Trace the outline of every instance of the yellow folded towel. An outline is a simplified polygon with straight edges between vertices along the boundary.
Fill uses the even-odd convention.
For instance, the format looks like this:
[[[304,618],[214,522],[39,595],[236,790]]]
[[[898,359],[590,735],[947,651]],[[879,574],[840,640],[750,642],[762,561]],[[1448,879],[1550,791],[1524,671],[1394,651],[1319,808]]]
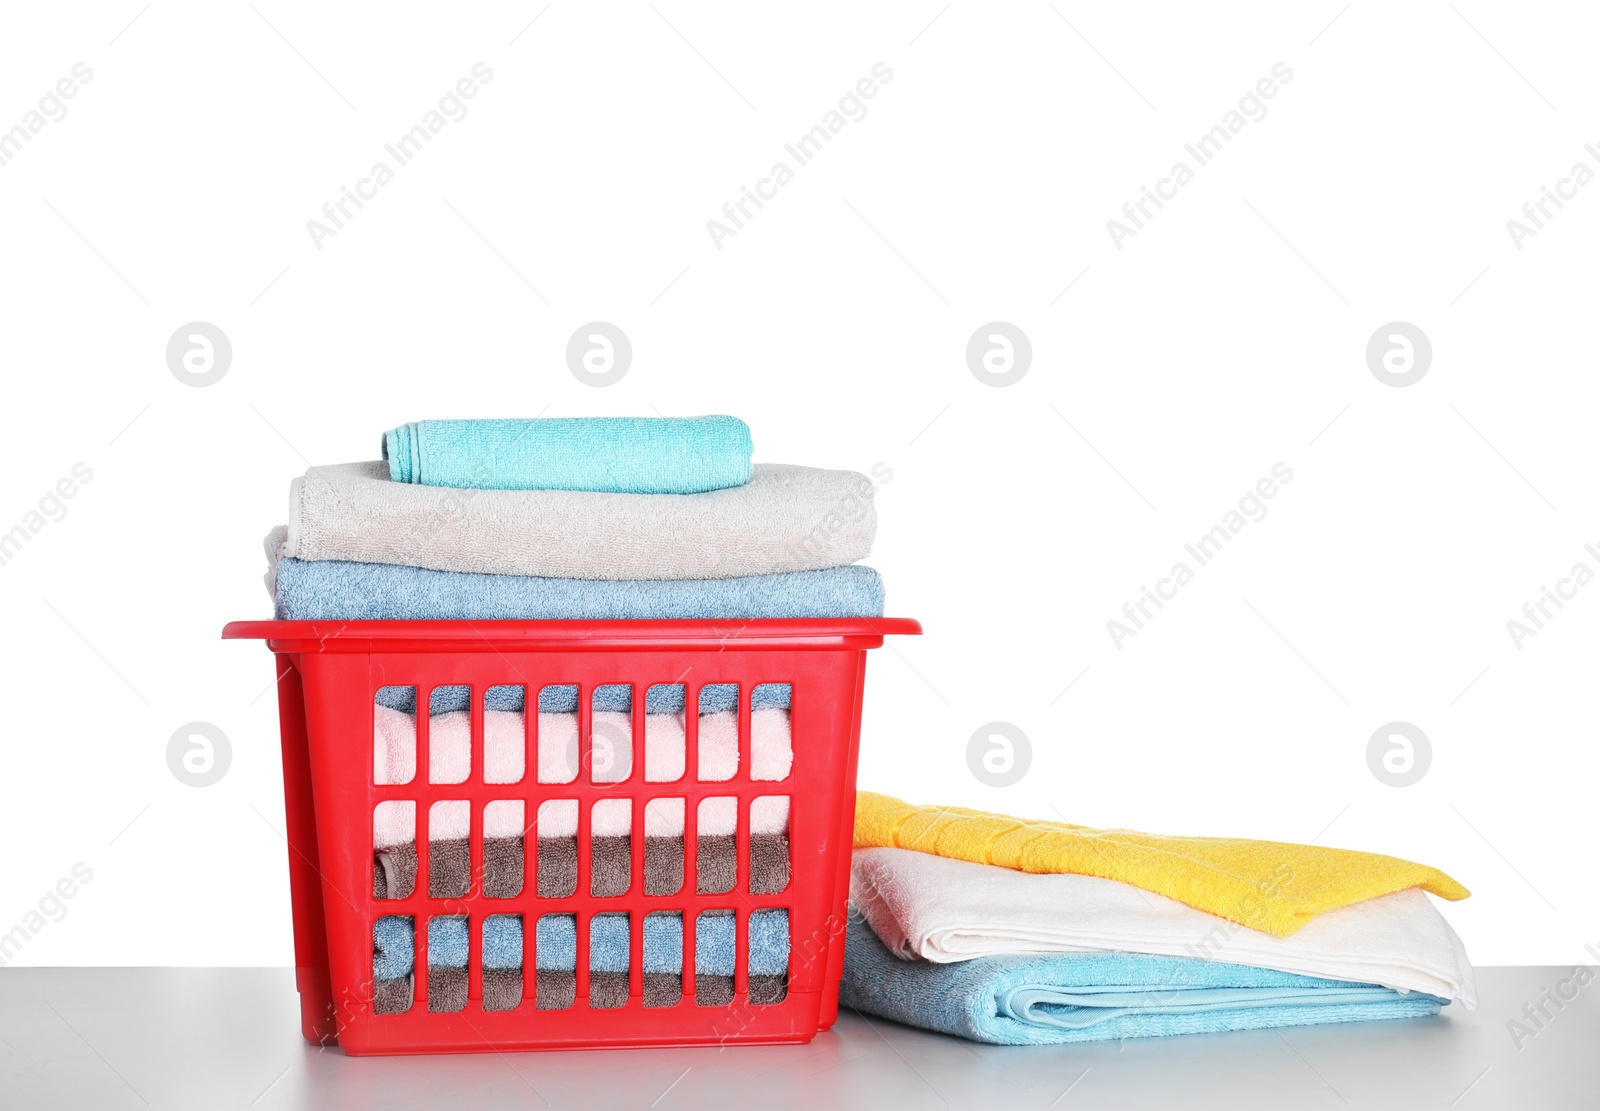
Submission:
[[[1163,895],[1245,926],[1279,936],[1291,935],[1320,913],[1414,886],[1451,901],[1471,894],[1448,875],[1430,867],[1379,854],[1315,846],[1240,839],[1168,836],[1020,819],[960,808],[920,807],[871,792],[858,793],[853,843],[858,847],[896,847],[1032,873],[1072,873],[1119,881]]]

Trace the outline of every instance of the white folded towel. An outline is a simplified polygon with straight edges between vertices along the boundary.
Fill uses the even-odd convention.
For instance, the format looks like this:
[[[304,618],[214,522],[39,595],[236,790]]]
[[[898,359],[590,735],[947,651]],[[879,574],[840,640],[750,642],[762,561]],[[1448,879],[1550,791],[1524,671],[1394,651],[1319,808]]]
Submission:
[[[416,721],[412,714],[374,705],[374,781],[380,785],[411,783],[416,771]],[[484,714],[484,782],[494,784],[520,783],[525,769],[525,726],[521,711],[486,710]],[[792,768],[793,753],[789,710],[762,706],[751,714],[751,779],[777,782],[787,778]],[[429,718],[429,780],[436,783],[462,783],[469,778],[471,753],[470,712],[454,711]],[[591,763],[593,782],[616,783],[629,779],[633,766],[632,714],[600,710],[592,714]],[[538,730],[538,783],[553,785],[575,782],[579,775],[577,713],[539,713]],[[685,719],[681,712],[645,715],[645,781],[666,783],[682,778],[686,769]],[[734,710],[699,716],[697,777],[716,782],[731,780],[738,770],[738,717]],[[379,804],[375,815],[374,848],[386,848],[415,840],[415,808],[412,802],[390,801]],[[732,836],[737,829],[737,800],[729,796],[702,800],[697,813],[698,836]],[[591,837],[624,836],[631,831],[631,801],[624,798],[597,802],[591,813]],[[648,837],[680,837],[685,829],[683,800],[664,798],[646,805],[645,830]],[[574,800],[548,800],[536,812],[538,837],[575,837],[578,813]],[[428,836],[431,841],[464,838],[468,832],[468,810],[464,802],[436,803],[429,817]],[[789,797],[774,795],[751,802],[751,834],[782,834],[789,828]],[[521,802],[514,812],[494,802],[485,807],[485,837],[518,836],[524,831]]]
[[[374,705],[374,782],[380,785],[411,783],[416,768],[416,723],[413,715],[379,705]],[[468,779],[470,768],[470,714],[466,711],[454,711],[429,718],[429,780],[435,783],[462,783]],[[519,782],[524,774],[525,733],[521,713],[489,710],[485,715],[484,782],[494,784]],[[575,753],[576,715],[540,715],[572,718],[571,729],[572,746]]]
[[[590,759],[593,783],[612,783],[625,781],[632,773],[632,713],[613,711],[599,711],[592,714]],[[575,712],[557,713],[540,712],[538,722],[538,740],[539,754],[538,781],[543,784],[563,784],[575,782],[579,777],[578,716]],[[521,714],[513,711],[490,711],[485,712],[486,723],[491,716],[505,716],[521,722]]]
[[[277,556],[394,564],[447,571],[605,580],[665,580],[726,578],[820,569],[858,562],[869,554],[876,527],[873,479],[855,472],[776,464],[757,464],[745,485],[695,494],[627,494],[542,490],[475,490],[392,482],[386,462],[374,461],[312,468],[291,484],[288,523],[265,541],[271,565]]]
[[[374,815],[374,850],[388,849],[415,841],[415,802],[410,800],[390,800],[378,803]],[[470,805],[464,800],[446,800],[434,803],[429,809],[428,824],[429,840],[463,840],[469,836]],[[485,838],[510,838],[524,835],[524,803],[520,800],[496,800],[486,804],[483,811],[484,829]]]
[[[697,837],[734,836],[737,830],[737,799],[729,796],[702,799],[697,810]],[[577,834],[578,803],[574,800],[548,800],[541,803],[537,812],[536,835],[541,838],[572,838]],[[647,837],[682,837],[685,832],[685,811],[683,798],[670,798],[648,801],[645,810],[645,832]],[[627,836],[631,831],[632,803],[627,799],[607,799],[594,803],[591,815],[591,837]],[[751,804],[751,835],[767,835],[787,833],[789,798],[783,797],[758,797]]]
[[[853,851],[851,901],[886,947],[899,958],[951,963],[991,955],[1115,951],[1197,958],[1427,993],[1477,1008],[1473,972],[1460,940],[1423,891],[1415,887],[1322,913],[1289,937],[1280,937],[1254,930],[1124,883],[1077,874],[1033,874],[897,848],[866,848]]]
[[[377,804],[374,814],[374,850],[389,849],[416,841],[416,803],[411,800],[387,800]]]

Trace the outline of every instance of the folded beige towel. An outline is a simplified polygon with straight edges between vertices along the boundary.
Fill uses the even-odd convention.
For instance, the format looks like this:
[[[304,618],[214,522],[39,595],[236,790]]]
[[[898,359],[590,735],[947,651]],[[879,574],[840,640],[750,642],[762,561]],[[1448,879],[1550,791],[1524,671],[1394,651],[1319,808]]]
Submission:
[[[269,537],[269,555],[282,535],[281,556],[313,561],[334,560],[402,565],[444,571],[602,580],[664,580],[729,578],[822,569],[857,562],[869,554],[876,527],[873,480],[860,473],[775,464],[757,465],[748,484],[699,494],[614,494],[548,490],[520,491],[458,489],[393,482],[386,463],[374,461],[312,468],[292,483],[287,533]]]

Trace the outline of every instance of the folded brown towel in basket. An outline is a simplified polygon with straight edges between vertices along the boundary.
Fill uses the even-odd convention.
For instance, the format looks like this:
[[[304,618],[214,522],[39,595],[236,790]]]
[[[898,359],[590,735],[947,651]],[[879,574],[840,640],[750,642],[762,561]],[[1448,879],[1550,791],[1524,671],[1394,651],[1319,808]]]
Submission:
[[[788,836],[781,834],[755,834],[750,839],[750,892],[757,894],[777,893],[787,889],[790,877],[790,857]],[[736,838],[731,836],[697,837],[697,892],[701,894],[718,894],[732,892],[736,883],[737,845]]]
[[[510,838],[492,838],[484,840],[484,861],[483,892],[487,898],[510,898],[521,894],[524,884],[524,839],[520,837]]]
[[[574,971],[537,969],[535,982],[536,998],[536,1009],[545,1010],[563,1010],[572,1006],[576,999],[576,975]]]
[[[589,1006],[594,1009],[613,1009],[623,1007],[629,1000],[629,974],[625,972],[603,972],[591,971],[589,978]]]
[[[375,980],[373,990],[374,1014],[395,1014],[407,1012],[413,1004],[413,979],[410,975],[400,978]]]
[[[470,847],[468,841],[464,839],[429,841],[428,874],[428,896],[435,899],[464,897],[468,893],[471,877]]]
[[[487,1012],[512,1011],[521,1005],[523,998],[523,973],[521,969],[484,969],[482,1009]],[[460,1011],[466,1006],[467,972],[462,969],[429,968],[429,1011]],[[412,977],[374,981],[374,1014],[395,1014],[407,1012],[414,1003],[414,986]],[[568,998],[564,1006],[571,1006],[572,994],[569,983]],[[573,977],[573,973],[555,973],[549,975]]]
[[[626,836],[595,837],[591,842],[591,895],[597,897],[619,896],[627,893],[631,885],[631,836]]]
[[[465,1009],[468,993],[468,971],[464,968],[430,967],[428,971],[427,993],[428,997],[428,1011],[438,1013],[454,1013]]]
[[[484,1011],[503,1011],[514,1010],[521,1004],[523,997],[523,971],[519,969],[483,969],[482,1007]]]
[[[373,898],[378,899],[397,899],[409,897],[414,892],[418,863],[415,843],[407,843],[377,850],[375,854],[373,878]]]
[[[520,838],[485,839],[483,893],[487,898],[510,898],[521,894],[524,883],[524,840]],[[460,839],[429,842],[429,898],[462,898],[470,888],[470,843]],[[538,897],[558,899],[572,896],[577,890],[577,850],[575,838],[538,838]],[[757,834],[750,838],[750,892],[773,895],[787,889],[791,868],[789,840],[783,834]],[[591,893],[600,897],[622,895],[631,889],[631,837],[604,837],[592,841]],[[697,891],[703,895],[732,892],[736,878],[737,844],[734,836],[697,837]],[[377,899],[406,899],[414,890],[418,865],[415,843],[407,843],[375,852],[372,895]],[[646,838],[644,880],[646,895],[672,895],[684,886],[683,838]]]

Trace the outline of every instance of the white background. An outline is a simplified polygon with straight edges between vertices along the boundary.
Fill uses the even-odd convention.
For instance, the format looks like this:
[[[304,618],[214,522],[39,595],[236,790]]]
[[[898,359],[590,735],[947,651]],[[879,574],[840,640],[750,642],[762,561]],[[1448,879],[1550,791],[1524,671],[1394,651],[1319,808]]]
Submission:
[[[1595,15],[1576,6],[1378,5],[809,4],[790,6],[491,4],[446,11],[286,3],[9,5],[0,22],[0,129],[16,124],[79,61],[94,77],[0,172],[5,381],[0,532],[81,461],[95,476],[0,574],[6,721],[0,792],[0,932],[18,924],[76,861],[94,876],[15,960],[27,964],[274,964],[292,962],[272,661],[259,644],[219,641],[225,620],[267,616],[259,538],[283,517],[288,481],[308,465],[374,457],[382,430],[421,417],[731,412],[753,427],[759,460],[892,470],[872,561],[887,577],[891,614],[921,618],[928,632],[871,659],[860,783],[904,797],[1105,826],[1306,841],[1386,852],[1444,867],[1475,893],[1447,911],[1478,963],[1574,962],[1600,933],[1593,853],[1598,585],[1517,649],[1505,624],[1600,540],[1593,490],[1595,237],[1600,184],[1588,186],[1519,251],[1505,225],[1600,139]],[[1295,478],[1144,630],[1116,649],[1105,625],[1280,460]],[[479,61],[494,75],[454,122],[319,251],[305,227]],[[796,179],[719,251],[705,226],[880,61],[894,77]],[[1117,249],[1105,226],[1280,61],[1294,77],[1147,227]],[[633,341],[632,370],[605,390],[578,383],[562,359],[568,336],[590,320],[614,321]],[[982,385],[964,364],[968,336],[991,320],[1012,321],[1032,338],[1033,367],[1010,388]],[[214,322],[232,339],[232,368],[208,389],[181,385],[164,363],[168,336],[188,321]],[[1427,377],[1402,390],[1377,382],[1363,355],[1373,331],[1396,319],[1424,329],[1435,351]],[[215,787],[188,788],[167,771],[168,736],[196,719],[226,732],[234,763]],[[986,788],[967,770],[968,737],[998,719],[1031,738],[1032,767],[1016,787]],[[1368,737],[1398,719],[1431,738],[1432,767],[1414,787],[1386,787],[1367,768]]]

